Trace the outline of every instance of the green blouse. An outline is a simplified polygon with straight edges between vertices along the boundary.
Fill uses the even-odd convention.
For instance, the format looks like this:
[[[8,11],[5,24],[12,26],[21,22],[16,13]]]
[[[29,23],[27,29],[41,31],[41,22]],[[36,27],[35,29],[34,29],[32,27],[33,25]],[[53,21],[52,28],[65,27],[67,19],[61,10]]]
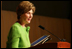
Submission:
[[[8,36],[8,40],[6,44],[7,44],[6,48],[27,48],[31,46],[29,38],[29,31],[30,27],[28,26],[29,27],[24,27],[24,28],[17,22],[15,23],[14,23],[10,29]]]

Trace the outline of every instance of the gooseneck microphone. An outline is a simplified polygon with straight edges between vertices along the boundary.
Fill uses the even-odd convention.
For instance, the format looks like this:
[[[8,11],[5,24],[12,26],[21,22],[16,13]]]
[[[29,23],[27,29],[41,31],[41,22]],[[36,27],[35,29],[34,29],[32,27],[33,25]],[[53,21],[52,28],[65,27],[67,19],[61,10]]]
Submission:
[[[44,30],[45,30],[50,33],[61,41],[67,41],[65,39],[61,39],[55,35],[50,32],[43,27],[44,26],[39,25],[38,27],[39,27]]]

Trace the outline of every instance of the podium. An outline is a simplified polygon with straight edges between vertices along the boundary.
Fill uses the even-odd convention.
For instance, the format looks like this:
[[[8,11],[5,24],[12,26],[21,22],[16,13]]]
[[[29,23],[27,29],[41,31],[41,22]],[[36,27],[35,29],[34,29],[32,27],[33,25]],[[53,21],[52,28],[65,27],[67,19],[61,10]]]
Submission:
[[[45,35],[43,36],[32,43],[30,48],[71,48],[71,44],[68,42],[61,41],[57,42],[51,42],[47,43],[48,40],[50,40],[50,35]]]
[[[32,48],[71,48],[71,47],[70,43],[66,42],[63,42],[59,41],[61,42],[56,42],[48,43],[40,44],[35,46],[29,47]]]

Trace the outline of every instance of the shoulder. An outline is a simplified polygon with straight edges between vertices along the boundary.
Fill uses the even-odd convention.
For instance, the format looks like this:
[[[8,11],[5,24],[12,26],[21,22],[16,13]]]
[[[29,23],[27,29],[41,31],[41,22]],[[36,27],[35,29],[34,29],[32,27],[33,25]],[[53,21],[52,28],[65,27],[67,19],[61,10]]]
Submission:
[[[12,28],[18,29],[20,27],[18,23],[14,23],[11,27]]]
[[[9,33],[12,35],[13,38],[13,36],[18,37],[20,37],[19,29],[19,25],[15,23],[11,26]]]

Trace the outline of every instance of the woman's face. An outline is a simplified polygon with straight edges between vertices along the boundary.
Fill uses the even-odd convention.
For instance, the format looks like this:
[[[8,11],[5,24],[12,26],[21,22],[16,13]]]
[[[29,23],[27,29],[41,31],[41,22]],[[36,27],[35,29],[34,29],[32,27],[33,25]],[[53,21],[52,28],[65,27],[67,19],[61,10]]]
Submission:
[[[32,18],[33,18],[33,10],[32,9],[26,13],[22,14],[21,17],[22,21],[26,24],[29,24],[30,23]]]

